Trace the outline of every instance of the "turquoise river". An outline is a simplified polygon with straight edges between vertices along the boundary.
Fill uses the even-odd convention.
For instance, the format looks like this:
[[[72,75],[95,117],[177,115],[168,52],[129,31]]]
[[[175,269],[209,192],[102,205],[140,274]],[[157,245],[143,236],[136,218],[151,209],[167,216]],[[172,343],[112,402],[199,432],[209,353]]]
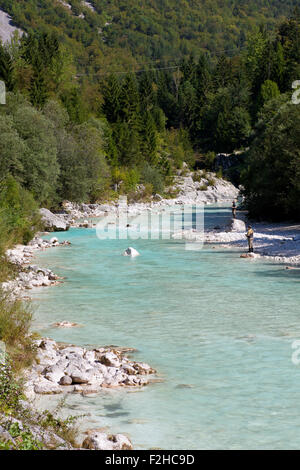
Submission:
[[[148,363],[156,369],[161,382],[152,384],[138,390],[105,390],[96,396],[67,395],[66,411],[70,414],[87,414],[81,425],[90,428],[106,428],[113,432],[125,433],[131,438],[136,449],[294,449],[300,447],[300,416],[298,412],[300,397],[300,367],[292,363],[292,342],[300,338],[300,271],[286,269],[281,265],[259,260],[247,260],[239,258],[239,252],[206,245],[201,251],[186,250],[184,242],[176,240],[98,240],[95,229],[72,229],[67,233],[58,234],[59,239],[70,239],[72,246],[55,248],[38,254],[36,262],[65,277],[65,282],[56,287],[36,289],[33,293],[33,303],[35,311],[35,329],[41,334],[57,340],[80,345],[115,345],[137,348],[134,358]],[[230,209],[224,206],[207,206],[205,210],[205,229],[225,223],[230,216]],[[54,322],[65,320],[80,323],[82,328],[58,329],[51,326]],[[129,246],[134,246],[142,255],[136,258],[123,257],[121,252]],[[50,408],[57,398],[49,397],[44,399]]]

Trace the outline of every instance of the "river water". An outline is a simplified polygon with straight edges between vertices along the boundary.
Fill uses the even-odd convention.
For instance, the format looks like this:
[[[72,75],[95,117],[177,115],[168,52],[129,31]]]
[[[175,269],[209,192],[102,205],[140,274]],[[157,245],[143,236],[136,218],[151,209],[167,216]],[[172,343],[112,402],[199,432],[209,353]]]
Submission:
[[[292,342],[300,337],[300,276],[297,270],[285,270],[284,266],[258,260],[241,259],[238,252],[207,245],[200,251],[187,250],[184,242],[176,240],[98,240],[95,229],[72,229],[67,233],[56,235],[62,240],[68,238],[73,244],[69,247],[59,247],[40,253],[36,262],[67,278],[64,283],[56,287],[37,289],[33,292],[35,312],[35,329],[45,336],[80,345],[117,345],[137,348],[134,358],[148,363],[157,370],[162,381],[137,390],[106,390],[94,396],[69,395],[65,409],[72,414],[86,414],[81,426],[97,428],[107,427],[112,432],[126,433],[132,440],[135,448],[190,449],[287,449],[300,448],[300,417],[298,412],[300,396],[300,367],[292,362]],[[230,209],[222,206],[208,206],[205,210],[205,227],[210,228],[230,218]],[[59,329],[51,327],[54,322],[66,320],[82,324],[81,328]],[[133,259],[120,255],[129,245],[134,246],[142,255]],[[51,406],[58,397],[46,397],[47,406]]]

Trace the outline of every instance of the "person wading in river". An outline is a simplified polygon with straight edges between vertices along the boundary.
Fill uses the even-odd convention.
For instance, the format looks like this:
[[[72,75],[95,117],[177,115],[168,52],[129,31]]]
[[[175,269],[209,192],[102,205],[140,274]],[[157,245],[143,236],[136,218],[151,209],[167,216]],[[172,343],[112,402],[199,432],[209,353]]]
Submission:
[[[235,201],[233,201],[232,206],[232,215],[235,220],[236,216],[237,209]]]
[[[249,253],[252,252],[253,252],[253,242],[254,232],[251,226],[250,225],[247,227],[247,231],[246,235],[248,242],[249,249]]]

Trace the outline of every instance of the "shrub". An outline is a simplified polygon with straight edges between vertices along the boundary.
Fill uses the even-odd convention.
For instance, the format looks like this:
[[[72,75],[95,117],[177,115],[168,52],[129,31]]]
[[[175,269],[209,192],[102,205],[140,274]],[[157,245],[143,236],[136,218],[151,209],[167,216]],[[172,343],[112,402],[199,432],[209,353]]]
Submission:
[[[0,183],[0,227],[5,230],[0,237],[0,245],[5,240],[6,245],[10,243],[28,243],[32,238],[39,227],[40,219],[37,210],[37,205],[34,200],[32,195],[19,184],[12,176],[9,176]]]
[[[164,189],[164,183],[163,178],[161,174],[157,169],[152,167],[148,164],[145,164],[145,165],[142,170],[142,182],[145,184],[151,184],[153,188],[153,193],[162,193]]]
[[[22,396],[21,386],[16,382],[14,377],[13,372],[10,361],[7,356],[6,362],[0,364],[0,412],[10,412],[17,409],[19,406],[19,402]]]
[[[29,366],[32,362],[35,356],[35,348],[33,342],[34,336],[30,334],[30,329],[32,318],[32,314],[29,308],[23,304],[20,300],[12,300],[10,293],[5,293],[0,291],[0,340],[4,342],[7,348],[7,352],[11,358],[14,371],[18,371],[25,367]]]
[[[215,183],[215,179],[213,177],[209,177],[207,181],[207,186],[214,186]]]
[[[10,448],[16,450],[42,450],[43,446],[42,442],[41,442],[35,438],[29,429],[25,427],[22,429],[20,429],[19,423],[15,422],[11,424],[8,430],[9,434],[11,435],[15,442]]]
[[[216,156],[215,152],[211,151],[210,151],[206,153],[204,159],[205,168],[212,170],[213,168],[214,163]]]
[[[201,172],[194,172],[192,176],[193,181],[196,182],[201,182],[201,181],[203,178],[203,176]]]

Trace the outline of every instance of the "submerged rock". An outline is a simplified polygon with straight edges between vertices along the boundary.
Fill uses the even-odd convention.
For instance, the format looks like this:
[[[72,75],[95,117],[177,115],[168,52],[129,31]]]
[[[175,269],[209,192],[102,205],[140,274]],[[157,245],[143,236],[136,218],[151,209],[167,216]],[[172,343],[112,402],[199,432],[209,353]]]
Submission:
[[[80,327],[78,326],[81,326],[77,323],[67,321],[63,321],[61,322],[57,322],[53,324],[53,327],[66,328]]]

